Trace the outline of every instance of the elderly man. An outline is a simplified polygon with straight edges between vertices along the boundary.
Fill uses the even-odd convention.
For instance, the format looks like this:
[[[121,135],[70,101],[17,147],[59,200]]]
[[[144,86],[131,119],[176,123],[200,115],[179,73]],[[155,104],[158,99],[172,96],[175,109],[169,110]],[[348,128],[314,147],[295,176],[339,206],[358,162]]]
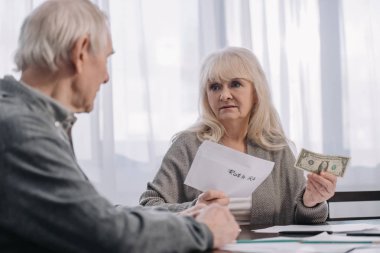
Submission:
[[[98,193],[79,167],[72,148],[70,130],[75,121],[74,113],[91,111],[95,97],[100,85],[108,82],[107,60],[113,51],[107,20],[102,12],[88,0],[48,0],[32,12],[24,21],[15,58],[16,64],[21,73],[20,81],[8,76],[0,81],[0,252],[187,252],[195,250],[204,250],[221,246],[234,240],[238,233],[238,226],[231,214],[226,208],[215,204],[198,211],[192,217],[176,215],[160,209],[145,208],[115,207]]]

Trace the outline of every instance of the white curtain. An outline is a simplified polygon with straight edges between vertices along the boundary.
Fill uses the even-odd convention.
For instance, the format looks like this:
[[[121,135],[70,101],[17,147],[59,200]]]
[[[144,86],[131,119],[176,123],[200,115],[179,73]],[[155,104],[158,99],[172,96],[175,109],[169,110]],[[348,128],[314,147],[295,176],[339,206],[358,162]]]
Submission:
[[[380,116],[379,111],[380,77],[376,70],[380,59],[380,33],[378,29],[380,5],[377,0],[218,0],[111,0],[93,0],[109,15],[115,52],[109,64],[111,78],[109,84],[103,86],[97,98],[95,110],[89,115],[80,115],[74,130],[75,150],[83,168],[101,192],[117,203],[135,205],[147,182],[152,180],[169,145],[171,137],[177,132],[186,128],[196,120],[198,113],[198,71],[203,57],[214,50],[227,46],[243,46],[253,50],[261,62],[267,75],[275,104],[287,134],[296,144],[299,149],[303,147],[319,152],[352,156],[351,163],[344,178],[339,180],[338,190],[380,190],[380,185],[375,181],[380,175]],[[25,15],[42,1],[18,0],[14,1],[0,1],[1,52],[0,75],[14,74],[13,57],[20,25]]]
[[[98,103],[93,114],[81,116],[74,135],[76,151],[86,172],[102,192],[118,203],[137,205],[140,194],[145,190],[147,181],[152,179],[160,164],[163,155],[169,146],[171,137],[177,132],[189,126],[197,117],[197,77],[199,58],[198,13],[198,2],[170,0],[160,1],[126,1],[122,0],[102,1],[97,0],[98,4],[108,11],[111,24],[115,54],[112,58],[110,69],[111,78],[110,84],[103,87],[98,97]]]

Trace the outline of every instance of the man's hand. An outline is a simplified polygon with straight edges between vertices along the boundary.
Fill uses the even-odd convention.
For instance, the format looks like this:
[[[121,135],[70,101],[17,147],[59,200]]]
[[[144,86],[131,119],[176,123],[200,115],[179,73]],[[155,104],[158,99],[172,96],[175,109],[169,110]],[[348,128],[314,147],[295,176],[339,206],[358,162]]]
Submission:
[[[209,205],[213,203],[215,203],[219,204],[223,206],[227,206],[228,205],[230,201],[229,198],[224,192],[216,190],[209,190],[199,195],[197,200],[196,205],[200,204],[204,204]]]
[[[312,207],[322,202],[327,200],[332,197],[335,193],[337,178],[336,176],[330,173],[322,171],[320,175],[313,173],[308,174],[308,178],[307,182],[306,189],[303,196],[303,202],[306,207]]]
[[[202,209],[201,209],[200,213],[196,216],[196,220],[203,223],[207,225],[211,231],[213,235],[213,248],[219,248],[223,246],[228,243],[231,243],[235,241],[240,231],[239,225],[236,222],[234,218],[230,212],[227,207],[216,204],[212,204]]]

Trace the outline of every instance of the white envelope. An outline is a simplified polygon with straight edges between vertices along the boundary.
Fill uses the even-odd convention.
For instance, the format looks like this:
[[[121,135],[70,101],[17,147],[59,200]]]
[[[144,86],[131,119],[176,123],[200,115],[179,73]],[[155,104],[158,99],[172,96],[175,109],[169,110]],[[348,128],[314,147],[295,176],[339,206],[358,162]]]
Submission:
[[[274,166],[274,162],[265,160],[240,152],[214,142],[208,141],[204,141],[198,150],[195,157],[188,174],[185,180],[185,184],[201,191],[206,191],[212,189],[223,191],[230,197],[249,197],[255,190],[268,176],[271,172]]]

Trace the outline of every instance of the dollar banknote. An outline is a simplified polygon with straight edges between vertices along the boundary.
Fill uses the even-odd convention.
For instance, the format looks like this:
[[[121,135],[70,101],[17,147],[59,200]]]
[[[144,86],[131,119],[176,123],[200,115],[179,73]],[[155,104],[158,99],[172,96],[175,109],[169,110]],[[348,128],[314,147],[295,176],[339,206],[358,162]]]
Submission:
[[[328,155],[320,154],[309,151],[305,149],[302,149],[295,163],[294,167],[301,169],[311,172],[319,174],[323,171],[328,172],[340,177],[343,177],[344,174],[350,159],[349,157],[337,156]]]

